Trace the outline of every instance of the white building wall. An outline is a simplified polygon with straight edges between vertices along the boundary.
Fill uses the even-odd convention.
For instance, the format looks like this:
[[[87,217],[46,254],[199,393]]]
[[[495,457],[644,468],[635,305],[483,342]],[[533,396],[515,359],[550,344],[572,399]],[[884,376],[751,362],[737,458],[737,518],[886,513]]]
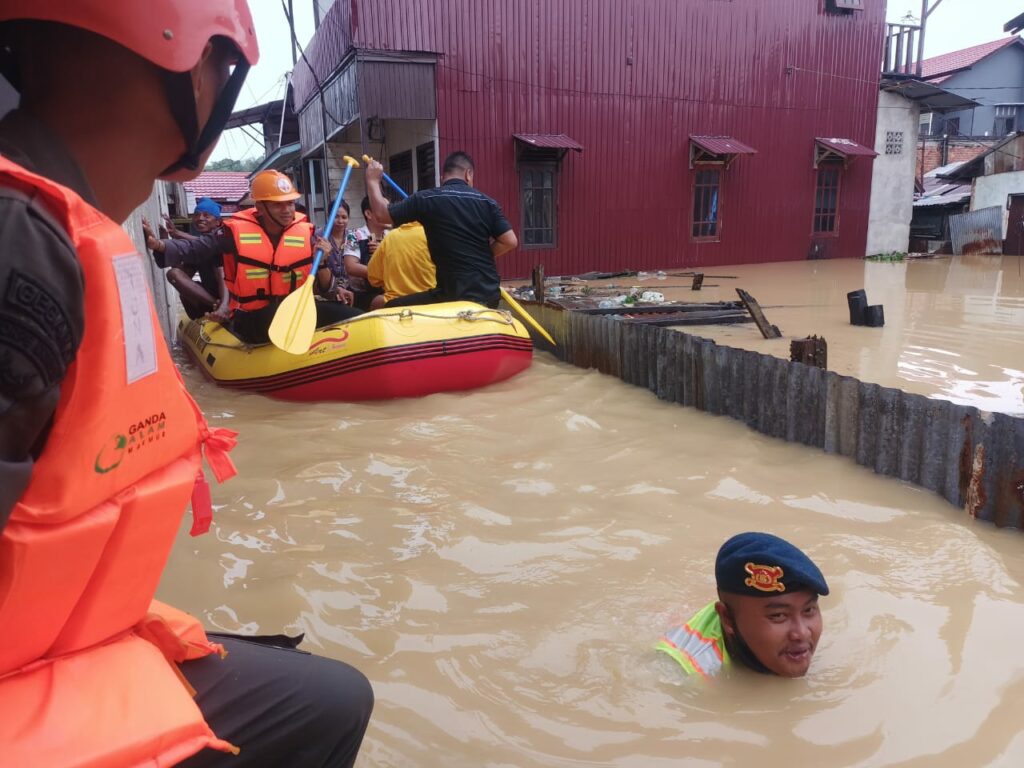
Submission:
[[[167,202],[170,195],[180,199],[184,199],[184,191],[181,184],[161,181],[156,181],[147,200],[132,212],[122,226],[133,241],[147,268],[146,274],[158,319],[168,344],[173,344],[178,317],[183,311],[176,291],[169,284],[165,278],[165,270],[157,266],[145,244],[141,222],[143,217],[155,226],[159,225],[163,217],[169,210]]]
[[[970,207],[972,211],[994,206],[1000,207],[1002,211],[1002,238],[1006,237],[1008,221],[1008,196],[1012,194],[1024,194],[1024,171],[1017,171],[993,174],[988,176],[979,176],[974,180]]]
[[[414,150],[421,144],[432,141],[437,149],[437,125],[435,120],[388,120],[385,124],[385,140],[367,142],[367,150],[369,154],[383,163],[387,171],[387,158],[407,150],[413,150],[413,171],[415,179],[417,170]],[[349,155],[357,159],[363,165],[358,123],[357,122],[328,142],[328,154],[330,158],[329,174],[332,194],[327,207],[331,204],[342,179],[346,165],[342,160],[343,155]],[[364,171],[362,167],[352,172],[344,197],[351,207],[351,229],[365,225],[359,205],[366,192]],[[439,173],[441,158],[435,160],[435,185]],[[318,227],[325,222],[317,220]],[[410,193],[415,190],[405,190]]]
[[[875,150],[878,154],[873,163],[866,255],[897,251],[902,252],[908,249],[910,224],[912,216],[915,172],[915,149],[918,138],[920,111],[917,105],[900,95],[881,91],[877,113]],[[887,138],[890,132],[902,133],[902,142],[898,154],[886,154]]]

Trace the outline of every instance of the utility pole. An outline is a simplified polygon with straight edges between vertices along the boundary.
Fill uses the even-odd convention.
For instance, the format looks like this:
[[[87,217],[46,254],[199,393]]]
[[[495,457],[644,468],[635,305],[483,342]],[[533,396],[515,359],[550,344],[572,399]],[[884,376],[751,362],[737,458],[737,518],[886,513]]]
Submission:
[[[920,21],[920,29],[918,45],[918,54],[916,66],[916,73],[919,77],[922,72],[921,66],[924,56],[924,51],[926,24],[928,17],[938,6],[943,0],[936,0],[930,5],[929,0],[921,0],[922,7]]]
[[[294,31],[293,29],[290,37],[291,41],[291,56],[293,63],[293,71],[297,63],[296,38]],[[293,0],[287,0],[288,10],[288,17],[290,22],[294,19]]]

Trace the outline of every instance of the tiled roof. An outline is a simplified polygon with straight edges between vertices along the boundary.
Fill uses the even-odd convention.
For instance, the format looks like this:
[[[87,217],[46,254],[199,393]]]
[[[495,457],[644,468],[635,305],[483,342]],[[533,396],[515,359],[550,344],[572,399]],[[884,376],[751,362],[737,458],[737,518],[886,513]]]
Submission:
[[[185,182],[184,186],[186,190],[193,193],[197,198],[207,196],[216,200],[235,202],[247,195],[249,187],[249,173],[240,171],[204,171],[192,181]]]
[[[943,82],[949,76],[935,77],[944,73],[950,73],[970,67],[991,54],[1020,39],[1015,36],[1010,37],[921,60],[922,72],[921,78],[933,82]]]

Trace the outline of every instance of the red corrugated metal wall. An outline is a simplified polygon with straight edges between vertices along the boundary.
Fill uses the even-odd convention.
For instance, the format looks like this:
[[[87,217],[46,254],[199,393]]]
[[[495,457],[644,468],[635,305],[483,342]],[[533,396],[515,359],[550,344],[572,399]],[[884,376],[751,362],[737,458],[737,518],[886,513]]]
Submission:
[[[517,231],[521,225],[512,133],[566,133],[584,145],[586,151],[565,156],[560,177],[558,248],[518,251],[501,262],[505,276],[522,276],[541,261],[550,275],[596,270],[674,268],[807,258],[810,249],[815,175],[812,165],[814,136],[845,137],[873,147],[885,4],[872,0],[865,11],[841,15],[826,13],[823,0],[395,0],[338,0],[350,4],[352,41],[357,48],[439,52],[437,91],[441,156],[460,147],[475,156],[478,187],[499,200]],[[689,238],[692,186],[688,160],[689,134],[728,134],[758,149],[757,155],[739,157],[723,177],[720,243],[695,243]],[[826,244],[829,256],[861,257],[865,248],[871,168],[870,159],[856,159],[846,169],[841,192],[839,234]]]

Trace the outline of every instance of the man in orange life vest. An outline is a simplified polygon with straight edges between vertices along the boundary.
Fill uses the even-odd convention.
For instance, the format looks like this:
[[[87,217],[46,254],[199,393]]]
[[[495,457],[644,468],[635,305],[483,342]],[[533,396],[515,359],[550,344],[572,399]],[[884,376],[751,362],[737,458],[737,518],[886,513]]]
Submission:
[[[687,675],[710,678],[727,669],[734,661],[757,672],[788,677],[801,677],[807,673],[822,631],[822,619],[818,605],[819,595],[828,595],[829,589],[821,571],[806,554],[789,542],[768,533],[746,532],[732,537],[723,544],[716,558],[715,571],[719,600],[708,604],[684,624],[670,629],[656,645],[656,649],[674,659]]]
[[[235,214],[227,220],[219,232],[189,240],[147,238],[147,246],[163,255],[165,264],[210,262],[223,257],[224,274],[230,301],[212,313],[210,318],[230,323],[231,330],[244,341],[254,344],[268,343],[268,330],[281,300],[301,285],[308,275],[318,243],[314,234],[314,228],[305,215],[296,213],[295,201],[300,196],[287,176],[275,170],[267,170],[256,175],[251,182],[251,196],[256,206]],[[351,292],[341,290],[341,301],[317,301],[317,326],[329,325],[362,313],[350,305],[354,299]],[[321,242],[327,253],[330,244]]]
[[[0,623],[0,763],[13,766],[254,765],[348,766],[354,762],[372,710],[372,691],[362,674],[345,664],[268,644],[265,638],[208,637],[194,618],[152,599],[191,496],[197,530],[211,507],[201,469],[203,457],[220,481],[235,473],[227,454],[235,433],[210,427],[184,388],[162,339],[144,277],[144,263],[119,223],[147,197],[156,178],[192,178],[203,167],[258,51],[246,0],[4,0],[0,5],[0,71],[20,95],[19,107],[0,121]]]

